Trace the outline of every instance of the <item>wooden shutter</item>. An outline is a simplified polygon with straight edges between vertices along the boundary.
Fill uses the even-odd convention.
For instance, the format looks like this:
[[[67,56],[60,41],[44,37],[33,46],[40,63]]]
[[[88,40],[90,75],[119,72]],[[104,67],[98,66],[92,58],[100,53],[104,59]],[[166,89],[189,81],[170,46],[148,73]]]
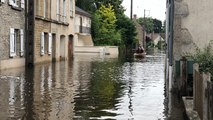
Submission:
[[[15,29],[14,28],[10,28],[10,57],[14,57],[16,55],[15,44]]]
[[[48,46],[48,54],[50,55],[52,51],[52,35],[53,34],[49,33]]]
[[[40,45],[41,49],[40,48],[41,52],[40,50],[42,56],[43,54],[44,56],[44,32],[42,32],[41,35],[41,47]]]
[[[20,29],[20,56],[23,56],[24,54],[24,34],[23,29]]]
[[[24,10],[25,6],[25,0],[21,0],[21,8],[23,8]]]

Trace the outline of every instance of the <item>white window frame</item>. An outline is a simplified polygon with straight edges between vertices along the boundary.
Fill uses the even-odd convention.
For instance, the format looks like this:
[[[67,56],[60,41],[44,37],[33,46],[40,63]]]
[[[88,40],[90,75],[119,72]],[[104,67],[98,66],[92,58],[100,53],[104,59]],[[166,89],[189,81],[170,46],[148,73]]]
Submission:
[[[45,52],[44,53],[45,48],[44,39],[44,32],[42,32],[41,35],[41,42],[40,40],[41,43],[40,48],[40,52],[41,56],[43,56]]]
[[[66,0],[63,0],[63,22],[66,22]]]
[[[73,17],[73,0],[70,0],[70,16]]]
[[[11,5],[17,7],[18,7],[17,2],[17,0],[9,0],[9,5]]]
[[[44,0],[44,19],[46,16],[46,0]]]
[[[52,51],[52,33],[49,33],[48,36],[48,54],[51,55]]]
[[[0,0],[0,3],[5,3],[5,0]]]
[[[25,6],[25,0],[21,0],[21,8],[23,8],[24,10]]]
[[[12,57],[16,56],[16,40],[15,29],[14,28],[10,28],[10,49],[9,54],[10,52],[10,57]]]
[[[56,18],[58,22],[60,19],[60,0],[57,0],[56,4],[57,2],[56,7]]]

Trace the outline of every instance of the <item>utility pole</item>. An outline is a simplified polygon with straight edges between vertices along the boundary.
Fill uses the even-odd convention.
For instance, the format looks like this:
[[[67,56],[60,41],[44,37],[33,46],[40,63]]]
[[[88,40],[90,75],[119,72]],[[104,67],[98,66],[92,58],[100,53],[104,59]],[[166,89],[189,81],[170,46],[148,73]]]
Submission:
[[[145,38],[146,25],[145,12],[146,10],[144,8],[144,18],[143,31],[143,47],[145,50],[145,40],[146,36]]]
[[[132,21],[132,13],[133,9],[132,11],[133,7],[133,0],[131,0],[131,4],[130,17]]]

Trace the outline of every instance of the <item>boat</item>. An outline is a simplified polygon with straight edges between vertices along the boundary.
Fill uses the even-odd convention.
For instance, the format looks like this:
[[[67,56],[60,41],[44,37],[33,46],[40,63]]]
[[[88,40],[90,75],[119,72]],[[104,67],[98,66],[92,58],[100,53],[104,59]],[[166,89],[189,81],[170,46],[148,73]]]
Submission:
[[[146,56],[146,52],[142,52],[144,53],[134,53],[134,57],[137,58],[145,58]]]

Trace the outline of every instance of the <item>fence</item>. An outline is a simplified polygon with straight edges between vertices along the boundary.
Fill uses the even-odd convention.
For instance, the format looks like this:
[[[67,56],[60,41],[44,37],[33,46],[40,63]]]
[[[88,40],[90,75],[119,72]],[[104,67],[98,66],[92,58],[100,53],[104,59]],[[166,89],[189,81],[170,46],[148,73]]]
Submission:
[[[198,64],[194,64],[193,67],[193,92],[194,106],[194,110],[196,110],[197,111],[199,115],[202,120],[213,120],[213,83],[211,82],[211,78],[209,73],[206,73],[206,74],[202,72],[202,74],[199,70],[199,66]]]

